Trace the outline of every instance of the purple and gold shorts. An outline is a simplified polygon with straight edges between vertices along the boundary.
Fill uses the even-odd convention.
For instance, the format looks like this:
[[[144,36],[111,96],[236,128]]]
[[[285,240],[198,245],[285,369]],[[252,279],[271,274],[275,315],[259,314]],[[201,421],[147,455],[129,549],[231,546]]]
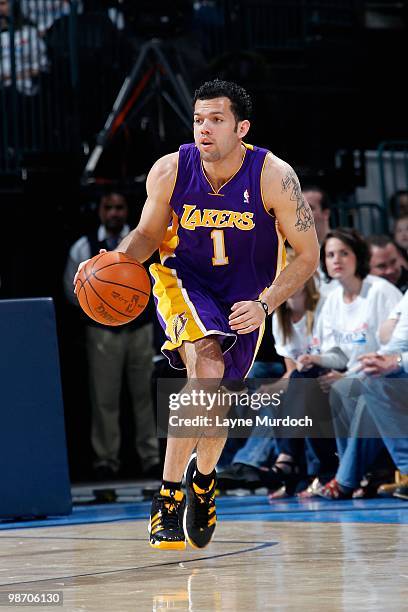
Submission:
[[[186,369],[177,350],[184,341],[192,342],[208,336],[212,336],[218,339],[223,351],[225,366],[224,378],[229,379],[241,379],[246,377],[250,370],[261,342],[264,330],[264,325],[249,334],[238,335],[230,329],[228,319],[230,312],[229,308],[216,300],[211,294],[189,278],[189,285],[188,290],[183,286],[183,282],[175,270],[159,264],[152,264],[149,269],[154,281],[153,292],[158,318],[167,338],[162,348],[162,352],[169,360],[171,366],[177,369]]]

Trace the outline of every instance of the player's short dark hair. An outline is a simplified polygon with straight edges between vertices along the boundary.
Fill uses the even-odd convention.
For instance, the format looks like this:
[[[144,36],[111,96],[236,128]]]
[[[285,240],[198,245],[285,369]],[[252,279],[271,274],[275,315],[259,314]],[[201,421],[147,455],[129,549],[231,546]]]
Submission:
[[[370,260],[370,251],[366,240],[355,229],[345,228],[338,228],[328,232],[321,246],[320,255],[321,267],[325,277],[326,282],[330,282],[331,278],[327,272],[325,250],[327,242],[330,238],[336,238],[348,246],[352,250],[356,257],[356,268],[355,275],[362,280],[369,274],[370,268],[369,262]]]
[[[235,117],[237,122],[250,119],[252,112],[252,101],[250,96],[244,88],[233,82],[216,79],[203,83],[195,92],[193,102],[193,107],[198,100],[205,100],[223,97],[227,97],[231,102],[231,110]]]
[[[302,191],[303,193],[308,192],[316,192],[320,193],[322,197],[321,200],[321,209],[324,210],[330,209],[330,201],[327,192],[325,192],[322,188],[317,185],[313,184],[304,184],[302,187]]]

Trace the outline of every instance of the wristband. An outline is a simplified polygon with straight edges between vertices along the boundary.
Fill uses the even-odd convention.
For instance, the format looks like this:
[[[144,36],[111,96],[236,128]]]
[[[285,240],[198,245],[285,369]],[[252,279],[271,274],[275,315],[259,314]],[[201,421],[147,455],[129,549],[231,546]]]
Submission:
[[[254,302],[259,303],[260,303],[263,309],[265,314],[265,318],[267,318],[269,314],[269,308],[266,302],[263,301],[259,299],[257,300],[253,300]]]

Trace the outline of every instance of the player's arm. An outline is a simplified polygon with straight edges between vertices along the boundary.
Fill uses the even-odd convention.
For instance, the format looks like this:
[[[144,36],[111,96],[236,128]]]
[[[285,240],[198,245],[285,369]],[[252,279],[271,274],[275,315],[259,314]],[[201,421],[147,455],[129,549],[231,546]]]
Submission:
[[[312,212],[302,193],[298,178],[292,168],[286,163],[268,153],[262,177],[262,192],[265,205],[277,218],[281,232],[285,235],[289,243],[295,252],[295,259],[283,270],[279,276],[263,295],[262,299],[268,306],[268,313],[272,312],[298,290],[314,273],[318,266],[319,260],[319,245],[317,239]],[[240,333],[249,333],[261,325],[265,317],[261,304],[254,302],[237,302],[232,308],[232,314],[230,320],[231,329],[236,330]]]
[[[175,182],[177,170],[178,153],[172,153],[161,158],[154,164],[147,178],[146,186],[147,192],[147,197],[140,220],[136,228],[129,233],[121,242],[115,250],[126,253],[141,262],[146,261],[159,247],[164,238],[169,222],[171,214],[170,200]]]
[[[123,239],[115,250],[126,253],[141,262],[147,261],[160,245],[165,235],[171,213],[170,201],[176,178],[177,171],[178,153],[172,153],[161,158],[154,164],[148,175],[146,185],[147,197],[138,226]],[[75,287],[78,274],[82,267],[86,264],[87,260],[80,263],[73,282]]]
[[[265,165],[263,177],[263,192],[265,205],[277,218],[280,229],[295,252],[295,259],[285,268],[267,291],[264,298],[272,312],[298,290],[315,272],[319,264],[319,257],[320,251],[314,224],[313,215],[309,205],[302,193],[298,177],[292,168],[283,161],[268,155]]]

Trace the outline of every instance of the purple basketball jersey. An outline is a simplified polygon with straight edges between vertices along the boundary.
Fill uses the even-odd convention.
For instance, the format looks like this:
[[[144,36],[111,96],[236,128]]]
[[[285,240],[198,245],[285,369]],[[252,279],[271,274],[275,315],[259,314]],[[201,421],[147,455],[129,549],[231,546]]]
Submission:
[[[271,284],[280,270],[283,256],[283,239],[279,231],[276,218],[267,211],[263,203],[260,181],[267,150],[246,145],[245,155],[241,166],[234,176],[216,192],[205,174],[198,149],[193,143],[180,146],[177,176],[170,204],[174,212],[172,225],[160,250],[162,264],[175,270],[188,291],[189,285],[200,286],[222,303],[231,305],[237,301],[257,299],[262,291]]]

